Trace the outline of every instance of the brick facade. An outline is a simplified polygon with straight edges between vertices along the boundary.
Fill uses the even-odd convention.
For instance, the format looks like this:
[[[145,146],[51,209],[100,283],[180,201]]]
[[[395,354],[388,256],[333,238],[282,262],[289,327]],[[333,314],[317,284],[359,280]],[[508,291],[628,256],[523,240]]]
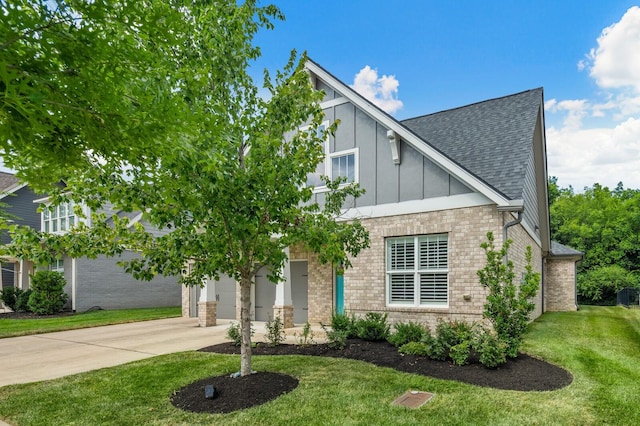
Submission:
[[[216,325],[217,309],[217,302],[213,301],[199,301],[198,304],[198,319],[200,327],[208,327]]]
[[[545,309],[549,311],[573,311],[577,310],[576,297],[576,261],[579,259],[573,258],[549,258],[546,263],[546,279],[547,285],[545,289]]]

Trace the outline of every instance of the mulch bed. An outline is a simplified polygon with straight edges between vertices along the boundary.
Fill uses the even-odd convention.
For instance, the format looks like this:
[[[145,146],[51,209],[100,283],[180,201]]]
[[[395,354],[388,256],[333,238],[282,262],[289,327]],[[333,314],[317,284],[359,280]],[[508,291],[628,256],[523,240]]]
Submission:
[[[567,386],[572,382],[572,375],[562,368],[522,353],[517,358],[508,360],[506,364],[494,369],[489,369],[476,362],[463,366],[457,366],[445,361],[437,361],[424,357],[400,354],[395,347],[386,342],[374,342],[357,339],[349,339],[344,350],[331,349],[325,344],[315,344],[306,346],[292,345],[281,345],[273,347],[261,343],[251,351],[253,355],[307,355],[354,359],[369,362],[377,366],[393,368],[400,371],[448,380],[453,380],[480,386],[499,389],[523,391],[551,391]],[[177,407],[196,412],[225,413],[246,408],[264,403],[292,390],[297,386],[297,379],[289,376],[275,373],[262,372],[239,378],[232,378],[228,375],[209,378],[195,382],[177,391],[171,398],[172,403]],[[241,349],[230,342],[204,348],[200,351],[225,354],[239,354]],[[205,384],[213,384],[220,393],[214,400],[204,399],[204,388]]]

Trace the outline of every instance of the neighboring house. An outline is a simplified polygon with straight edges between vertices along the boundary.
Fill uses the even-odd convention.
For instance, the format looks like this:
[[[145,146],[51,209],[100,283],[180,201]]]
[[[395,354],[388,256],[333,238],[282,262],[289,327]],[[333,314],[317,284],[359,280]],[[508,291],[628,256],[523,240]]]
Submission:
[[[159,276],[148,282],[138,281],[116,264],[119,259],[100,256],[96,259],[65,257],[51,265],[35,265],[27,259],[3,259],[1,280],[0,287],[13,286],[24,289],[29,288],[31,275],[38,269],[46,268],[63,272],[67,283],[65,290],[69,297],[67,308],[80,312],[98,306],[104,309],[119,309],[170,306],[180,305],[181,291],[177,277],[167,277]],[[67,232],[78,220],[71,205],[59,205],[52,211],[46,210],[39,214],[37,210],[41,203],[47,204],[46,196],[36,194],[25,184],[21,183],[11,174],[0,172],[0,201],[5,204],[4,210],[11,215],[11,222],[47,232]],[[7,232],[1,232],[0,237],[1,244],[10,244],[11,240]],[[121,259],[129,259],[138,254],[128,251],[122,254]],[[141,220],[141,214],[128,214],[133,223]],[[117,214],[121,216],[124,213],[106,209],[107,216]],[[143,223],[147,229],[153,229],[147,224]]]
[[[541,273],[542,281],[533,317],[547,310],[575,310],[575,266],[582,253],[550,241],[543,92],[540,88],[398,122],[315,63],[309,60],[307,68],[315,87],[325,93],[322,105],[328,124],[340,119],[336,133],[326,141],[326,160],[309,180],[316,183],[317,175],[342,176],[359,183],[366,191],[345,213],[345,217],[359,217],[370,233],[371,247],[361,252],[343,276],[337,274],[335,266],[319,264],[315,255],[295,246],[288,249],[290,262],[285,268],[286,281],[273,285],[262,272],[256,277],[252,298],[252,313],[255,320],[265,320],[280,315],[288,327],[294,322],[329,322],[333,311],[361,314],[371,311],[387,313],[392,321],[411,320],[433,325],[439,319],[481,320],[487,292],[479,283],[476,272],[485,265],[485,253],[480,246],[489,231],[493,232],[499,249],[505,236],[513,241],[508,257],[514,263],[518,279],[524,273],[526,245],[533,248],[533,269]],[[208,281],[204,289],[183,289],[183,315],[198,316],[202,326],[215,324],[215,318],[239,318],[238,285],[228,277],[217,281]],[[323,187],[316,187],[314,198],[322,203]]]

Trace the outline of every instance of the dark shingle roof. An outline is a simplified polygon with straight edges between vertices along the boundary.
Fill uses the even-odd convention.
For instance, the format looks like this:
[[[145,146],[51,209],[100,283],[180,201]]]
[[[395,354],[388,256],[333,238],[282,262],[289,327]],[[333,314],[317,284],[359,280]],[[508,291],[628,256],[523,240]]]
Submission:
[[[19,180],[12,174],[4,172],[0,172],[0,193],[1,193],[8,189],[19,182]]]
[[[583,253],[572,248],[561,244],[555,241],[551,241],[551,253],[553,256],[564,257],[583,257]]]
[[[401,123],[434,147],[486,183],[510,199],[521,199],[524,187],[528,161],[533,161],[532,156],[534,131],[542,100],[542,87],[512,95],[485,101],[462,107],[401,121]]]

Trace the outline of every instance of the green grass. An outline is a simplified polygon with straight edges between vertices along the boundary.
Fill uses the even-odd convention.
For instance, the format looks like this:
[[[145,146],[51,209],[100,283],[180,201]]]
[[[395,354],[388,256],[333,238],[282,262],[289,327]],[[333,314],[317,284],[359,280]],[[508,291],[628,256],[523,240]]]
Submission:
[[[311,425],[564,425],[637,424],[640,420],[640,405],[637,401],[640,378],[640,311],[615,308],[588,307],[578,312],[546,314],[533,324],[526,340],[526,351],[568,368],[574,376],[574,382],[566,388],[550,392],[522,392],[497,390],[399,372],[358,361],[297,356],[254,356],[254,368],[290,374],[300,379],[299,387],[290,393],[259,407],[224,415],[193,414],[176,409],[168,402],[172,392],[197,379],[237,371],[239,356],[191,352],[161,356],[115,367],[45,382],[0,388],[0,417],[15,425],[101,424],[122,425],[198,425],[202,424],[255,425],[303,424]],[[413,410],[390,406],[391,401],[410,388],[436,393],[435,398],[419,409]]]
[[[0,338],[12,337],[91,327],[167,318],[181,316],[181,307],[163,307],[161,308],[127,309],[125,310],[108,310],[94,311],[68,316],[51,318],[25,319],[0,319]]]

